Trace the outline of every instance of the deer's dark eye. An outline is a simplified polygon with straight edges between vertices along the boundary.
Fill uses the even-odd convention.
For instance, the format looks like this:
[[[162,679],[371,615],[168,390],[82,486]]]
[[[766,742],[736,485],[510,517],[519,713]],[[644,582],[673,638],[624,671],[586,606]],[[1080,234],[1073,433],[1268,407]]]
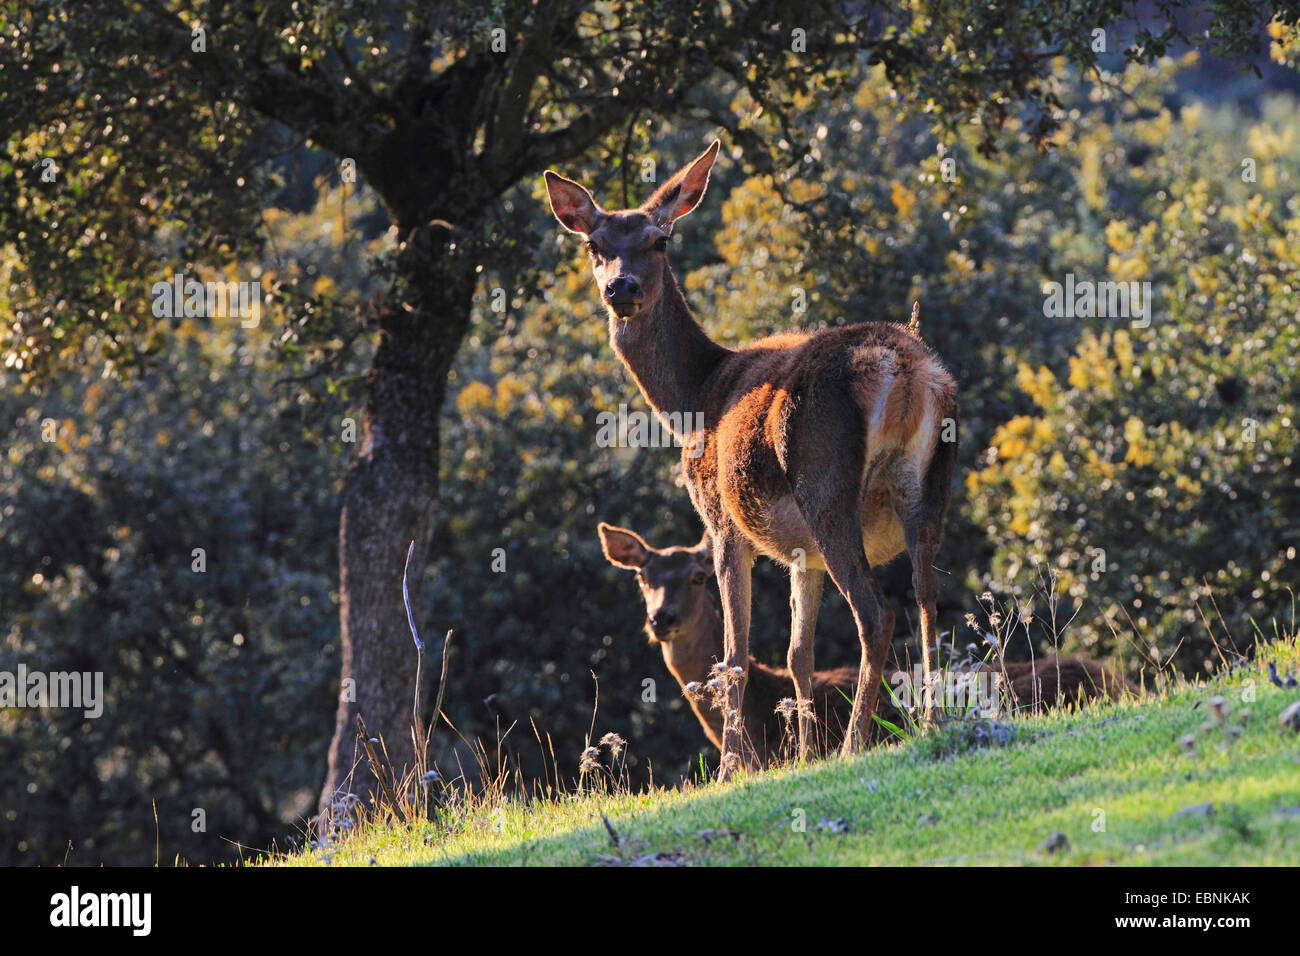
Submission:
[[[691,583],[696,586],[702,586],[706,580],[706,575],[702,572],[694,572],[691,577]]]
[[[592,255],[598,258],[604,258],[599,248],[595,242],[589,240],[585,244],[588,251]]]
[[[653,246],[654,250],[662,252],[667,250],[668,238],[661,236],[654,241]]]

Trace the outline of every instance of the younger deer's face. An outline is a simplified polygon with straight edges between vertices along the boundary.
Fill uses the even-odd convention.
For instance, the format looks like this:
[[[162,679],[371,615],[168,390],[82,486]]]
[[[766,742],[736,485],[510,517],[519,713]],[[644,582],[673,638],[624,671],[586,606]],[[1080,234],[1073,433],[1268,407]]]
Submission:
[[[694,209],[703,196],[720,145],[716,140],[700,157],[658,189],[640,209],[609,212],[602,210],[584,187],[549,170],[544,177],[552,210],[563,227],[584,237],[599,293],[610,314],[624,320],[649,315],[659,301],[666,265],[665,253],[673,223]]]
[[[707,585],[713,571],[707,543],[691,547],[652,548],[633,532],[601,523],[599,530],[606,556],[616,566],[635,570],[646,609],[645,631],[653,643],[673,641],[691,633],[698,616],[705,608]]]

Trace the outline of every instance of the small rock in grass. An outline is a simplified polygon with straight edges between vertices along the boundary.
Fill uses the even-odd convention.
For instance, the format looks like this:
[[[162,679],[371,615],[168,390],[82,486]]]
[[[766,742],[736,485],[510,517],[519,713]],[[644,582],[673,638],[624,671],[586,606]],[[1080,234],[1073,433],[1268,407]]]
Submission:
[[[685,853],[679,850],[649,853],[629,860],[617,856],[601,855],[596,856],[596,863],[601,866],[622,867],[669,867],[688,866],[689,862]]]
[[[1296,701],[1285,708],[1279,716],[1279,726],[1284,729],[1300,732],[1300,701]]]
[[[1211,802],[1207,802],[1187,806],[1180,809],[1170,816],[1169,820],[1174,820],[1192,818],[1207,819],[1213,816],[1216,812],[1215,805]]]
[[[1037,852],[1048,855],[1064,852],[1070,848],[1070,843],[1067,836],[1060,832],[1052,832],[1038,845]]]
[[[1195,752],[1196,746],[1196,737],[1192,734],[1186,734],[1179,738],[1179,744],[1185,752],[1191,754]]]
[[[835,834],[839,834],[852,832],[852,825],[847,821],[842,818],[835,818],[833,821],[823,817],[815,827],[816,830],[823,830]]]
[[[933,826],[938,823],[938,817],[932,814],[923,814],[918,817],[917,825],[924,827]]]
[[[681,851],[664,851],[644,855],[635,859],[628,865],[634,867],[675,867],[688,865],[686,855]]]

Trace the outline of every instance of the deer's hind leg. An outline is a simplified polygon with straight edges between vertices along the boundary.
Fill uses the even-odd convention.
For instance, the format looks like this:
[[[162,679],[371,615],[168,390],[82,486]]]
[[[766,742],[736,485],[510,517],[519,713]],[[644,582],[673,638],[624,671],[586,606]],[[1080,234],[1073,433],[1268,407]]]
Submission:
[[[899,482],[900,493],[896,498],[899,517],[903,525],[906,547],[912,566],[913,587],[920,615],[922,656],[925,684],[922,694],[924,718],[932,719],[938,653],[936,624],[938,583],[933,561],[941,542],[957,448],[955,440],[946,442],[941,439],[937,443],[923,478],[918,482],[914,475]]]
[[[851,717],[844,737],[843,754],[857,753],[866,746],[894,624],[894,616],[867,559],[862,537],[857,469],[846,469],[842,472],[828,470],[810,480],[794,483],[794,494],[809,531],[835,586],[844,596],[853,615],[861,646],[861,661]]]
[[[843,514],[853,514],[857,502],[855,493],[844,502],[845,510],[838,515],[809,519],[813,535],[831,578],[850,606],[861,645],[861,660],[851,716],[845,734],[842,751],[846,756],[859,752],[867,746],[894,626],[894,616],[866,556],[859,529],[854,522],[844,520]]]
[[[936,630],[937,578],[932,564],[941,528],[927,511],[918,482],[913,479],[909,486],[904,484],[896,506],[904,531],[907,552],[912,566],[912,582],[920,617],[920,640],[923,672],[922,685],[915,690],[924,720],[934,719],[934,696],[939,689],[936,671],[938,656]]]
[[[813,743],[813,726],[815,718],[812,702],[812,675],[814,671],[814,637],[825,573],[820,569],[807,569],[794,565],[791,569],[791,600],[792,622],[788,656],[788,665],[795,686],[798,711],[798,757],[800,761],[806,760]]]

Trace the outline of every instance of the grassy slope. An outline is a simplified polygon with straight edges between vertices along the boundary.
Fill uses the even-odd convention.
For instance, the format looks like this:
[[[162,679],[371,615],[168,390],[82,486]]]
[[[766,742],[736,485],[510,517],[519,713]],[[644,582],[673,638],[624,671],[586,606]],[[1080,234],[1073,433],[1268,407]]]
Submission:
[[[528,808],[518,803],[458,808],[444,832],[427,823],[404,827],[369,827],[327,858],[319,851],[278,859],[287,865],[408,864],[505,865],[644,863],[804,865],[929,864],[1146,864],[1227,865],[1300,863],[1300,807],[1300,775],[1300,733],[1279,730],[1278,715],[1300,692],[1272,687],[1260,666],[1203,685],[1183,687],[1156,699],[1016,721],[1017,741],[1009,746],[936,757],[953,732],[861,756],[772,771],[731,785],[633,795],[570,797]],[[1243,708],[1250,710],[1237,741],[1226,747],[1222,730],[1200,731],[1213,696],[1222,694],[1233,710],[1227,723],[1237,723]],[[1263,651],[1285,671],[1300,666],[1300,653],[1293,641]],[[1070,849],[1048,856],[1035,849],[1054,830],[1067,835]],[[1217,807],[1212,818],[1169,818],[1178,809],[1209,801]],[[1184,752],[1178,738],[1190,732],[1198,737],[1194,756]],[[603,812],[621,838],[616,848],[600,817]],[[807,828],[795,830],[797,811],[803,811]]]

